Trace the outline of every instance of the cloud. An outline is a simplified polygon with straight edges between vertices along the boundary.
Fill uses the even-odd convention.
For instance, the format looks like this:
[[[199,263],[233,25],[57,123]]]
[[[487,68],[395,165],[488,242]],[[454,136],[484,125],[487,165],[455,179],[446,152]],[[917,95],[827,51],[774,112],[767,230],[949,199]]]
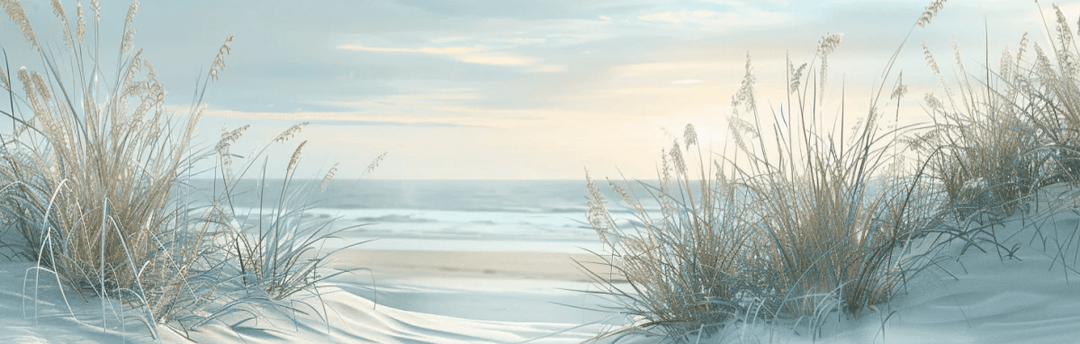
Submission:
[[[720,61],[712,62],[708,62],[687,61],[685,62],[653,62],[629,64],[612,67],[616,75],[627,77],[657,74],[683,73],[690,72],[703,72],[719,70],[731,68],[731,65]]]
[[[704,10],[692,10],[662,11],[645,14],[637,18],[647,22],[664,23],[678,27],[698,29],[717,32],[728,30],[745,28],[775,27],[791,23],[794,17],[792,13],[775,12],[737,6],[736,10],[719,12]]]
[[[683,79],[679,80],[671,81],[670,83],[674,85],[682,85],[695,84],[703,82],[703,80],[695,79]]]
[[[701,10],[693,11],[682,10],[678,11],[671,11],[657,12],[639,16],[640,19],[648,21],[656,21],[667,22],[673,24],[682,24],[691,21],[696,21],[717,16],[716,12]]]
[[[529,72],[540,73],[544,73],[563,72],[567,70],[567,66],[563,65],[541,65],[535,67],[528,70]]]
[[[330,110],[317,110],[295,109],[291,111],[268,111],[262,110],[250,111],[209,108],[204,113],[209,116],[245,119],[268,119],[349,125],[380,126],[466,127],[515,128],[553,121],[559,122],[587,115],[578,112],[555,109],[537,109],[503,108],[477,105],[474,103],[485,99],[471,89],[451,89],[436,93],[387,95],[361,100],[320,101],[307,104],[313,107]]]
[[[460,62],[484,65],[509,66],[526,66],[536,64],[533,59],[509,53],[495,51],[491,51],[487,48],[483,46],[475,46],[467,47],[463,46],[443,47],[396,48],[388,47],[374,47],[357,44],[340,44],[336,47],[342,50],[376,52],[401,53],[414,53],[443,56],[448,56]]]

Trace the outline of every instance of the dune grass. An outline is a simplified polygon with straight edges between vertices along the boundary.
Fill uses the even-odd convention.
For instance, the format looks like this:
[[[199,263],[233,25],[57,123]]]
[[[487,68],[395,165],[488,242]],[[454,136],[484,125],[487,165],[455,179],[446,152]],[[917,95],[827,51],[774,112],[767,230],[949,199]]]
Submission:
[[[957,92],[950,87],[928,47],[922,46],[928,66],[941,80],[945,100],[931,93],[922,98],[931,124],[882,130],[894,99],[898,119],[906,89],[899,76],[887,101],[881,97],[884,85],[870,101],[870,111],[847,133],[843,98],[834,131],[825,130],[819,96],[825,87],[827,56],[840,40],[838,35],[824,38],[813,61],[797,68],[789,62],[786,106],[764,118],[758,112],[749,60],[745,79],[731,104],[737,113],[729,119],[734,150],[713,159],[703,158],[698,150],[698,172],[688,174],[684,158],[697,141],[692,126],[687,127],[681,148],[677,141],[664,155],[659,187],[648,187],[650,201],[660,204],[659,214],[640,207],[641,199],[616,183],[610,183],[635,215],[629,226],[613,217],[592,178],[588,178],[590,223],[610,249],[609,267],[629,282],[630,290],[621,289],[601,268],[590,270],[605,294],[620,300],[635,324],[601,336],[635,331],[656,332],[678,340],[689,340],[737,323],[785,321],[815,331],[834,310],[853,316],[893,298],[908,280],[944,257],[943,250],[958,242],[966,249],[995,250],[1003,259],[1015,257],[1017,233],[999,236],[995,228],[1018,212],[1033,230],[1030,242],[1040,242],[1066,273],[1075,273],[1079,230],[1045,232],[1042,228],[1059,206],[1040,217],[1029,214],[1040,189],[1056,183],[1074,189],[1080,175],[1080,55],[1073,32],[1060,9],[1054,4],[1054,23],[1046,25],[1046,35],[1054,38],[1051,56],[1024,35],[1015,54],[1006,49],[997,70],[992,69],[987,52],[983,69],[973,75],[964,68],[956,41]],[[924,26],[934,17],[945,1],[934,1],[915,25]],[[916,252],[912,239],[928,237]],[[883,80],[888,76],[896,54],[887,65]],[[1058,195],[1075,199],[1076,191]],[[902,162],[913,155],[915,164]]]
[[[747,75],[734,103],[753,115],[749,122],[734,115],[730,120],[737,154],[711,161],[701,153],[693,125],[686,126],[682,147],[677,141],[664,155],[659,186],[643,185],[660,208],[660,214],[652,214],[639,204],[641,199],[616,183],[610,183],[636,216],[631,226],[620,226],[607,209],[595,183],[589,178],[590,201],[589,222],[611,249],[610,268],[618,270],[634,290],[622,290],[598,268],[592,274],[607,293],[623,301],[628,314],[643,320],[625,330],[656,330],[669,337],[686,339],[695,333],[712,335],[721,327],[740,321],[788,321],[814,329],[835,310],[856,316],[867,307],[889,301],[905,280],[927,266],[926,256],[905,254],[898,249],[910,238],[921,235],[936,220],[932,189],[918,186],[921,170],[908,179],[886,170],[885,163],[892,163],[896,134],[877,130],[881,114],[874,108],[846,141],[822,133],[813,119],[822,115],[815,102],[821,82],[799,78],[806,66],[789,69],[795,114],[780,111],[772,115],[775,145],[766,145],[767,136],[754,102],[754,80],[748,60]],[[824,39],[818,57],[822,60],[841,38],[835,34]],[[698,171],[690,172],[687,156],[696,157]]]
[[[1080,56],[1072,29],[1057,5],[1053,5],[1054,22],[1043,21],[1052,54],[1048,54],[1024,32],[1015,51],[1002,51],[997,70],[992,68],[988,50],[985,55],[979,80],[972,80],[973,74],[966,71],[956,41],[953,46],[956,56],[956,92],[950,87],[928,47],[923,47],[928,66],[941,80],[944,101],[934,94],[925,95],[926,108],[935,123],[932,129],[912,138],[912,145],[925,156],[931,151],[942,152],[929,159],[929,180],[945,189],[947,207],[953,211],[951,219],[940,231],[964,242],[964,248],[992,249],[1003,259],[1013,257],[1021,243],[1009,242],[1017,233],[1001,238],[994,229],[1018,212],[1024,221],[1031,220],[1024,228],[1033,230],[1029,244],[1041,239],[1044,250],[1059,257],[1066,271],[1076,272],[1078,231],[1046,233],[1037,224],[1048,220],[1057,209],[1032,209],[1042,188],[1058,183],[1074,189],[1080,175],[1080,82],[1076,62]],[[1065,192],[1063,197],[1075,199],[1075,192]],[[1073,256],[1072,262],[1067,262],[1064,257]]]
[[[186,331],[217,321],[237,329],[266,312],[305,313],[297,304],[324,315],[321,305],[288,299],[297,292],[308,291],[318,297],[317,283],[335,274],[321,274],[319,267],[329,252],[320,252],[318,244],[334,234],[327,223],[315,223],[303,218],[304,205],[299,205],[291,183],[305,142],[300,143],[288,161],[282,193],[273,204],[259,209],[258,223],[241,223],[231,203],[235,183],[259,160],[266,174],[265,148],[249,158],[238,173],[233,170],[229,146],[239,138],[241,130],[226,132],[214,149],[196,148],[190,141],[202,112],[202,96],[210,82],[217,79],[225,64],[232,36],[225,40],[206,75],[199,82],[188,114],[178,115],[166,107],[164,87],[158,82],[153,68],[134,47],[133,21],[139,5],[132,2],[125,20],[114,75],[107,76],[99,58],[98,9],[96,1],[90,3],[92,22],[88,28],[82,3],[77,3],[74,27],[60,2],[51,3],[62,30],[65,50],[59,52],[41,45],[19,1],[3,1],[3,8],[41,59],[42,71],[19,69],[17,85],[6,63],[0,75],[11,105],[1,113],[13,122],[12,134],[4,137],[0,155],[0,185],[3,247],[10,251],[9,258],[37,261],[37,266],[27,272],[30,292],[53,278],[63,291],[72,290],[84,296],[117,299],[129,309],[118,316],[123,324],[126,312],[134,312],[156,338],[159,323]],[[196,160],[214,160],[225,189],[213,190],[207,206],[197,205],[200,192],[190,185]],[[286,142],[304,126],[298,124],[279,135],[270,144]]]
[[[900,136],[914,128],[880,129],[885,116],[883,107],[907,94],[900,77],[887,100],[882,99],[883,87],[870,99],[868,112],[850,132],[843,98],[834,130],[826,130],[825,111],[820,105],[826,85],[828,56],[839,44],[843,36],[834,33],[823,38],[812,61],[797,68],[788,60],[787,105],[767,117],[759,114],[750,59],[740,89],[731,101],[735,112],[729,119],[733,149],[714,158],[702,156],[693,127],[688,124],[681,148],[677,141],[664,155],[659,187],[650,188],[651,201],[660,204],[660,214],[652,214],[639,205],[642,199],[611,183],[636,216],[629,226],[621,226],[608,210],[596,184],[589,178],[590,201],[589,222],[610,248],[609,269],[617,270],[633,290],[623,290],[599,268],[590,270],[605,294],[613,296],[625,306],[624,312],[636,319],[634,325],[600,336],[610,336],[632,331],[654,332],[685,341],[697,336],[716,334],[720,328],[737,323],[782,322],[815,332],[831,313],[855,315],[893,298],[906,281],[933,263],[933,255],[905,250],[910,239],[926,235],[940,221],[938,189],[923,180],[927,163],[903,164]],[[686,153],[697,152],[698,170],[688,174]],[[941,6],[932,4],[917,25],[927,23]],[[888,78],[893,56],[882,78]]]

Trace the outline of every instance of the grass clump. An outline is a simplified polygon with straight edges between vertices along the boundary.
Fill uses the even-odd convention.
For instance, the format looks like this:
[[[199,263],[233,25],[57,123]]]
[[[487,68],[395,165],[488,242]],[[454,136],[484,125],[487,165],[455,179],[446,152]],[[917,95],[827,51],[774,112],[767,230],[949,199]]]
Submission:
[[[4,7],[10,17],[18,23],[32,49],[38,52],[45,69],[39,72],[24,68],[16,72],[24,94],[17,98],[8,69],[4,75],[4,85],[12,104],[3,114],[13,121],[13,134],[4,140],[0,177],[4,182],[2,210],[7,230],[14,230],[23,240],[16,253],[23,258],[38,262],[42,272],[49,272],[76,291],[101,296],[126,296],[148,306],[154,320],[166,320],[178,309],[178,301],[197,288],[188,284],[201,256],[214,248],[203,243],[208,227],[192,231],[186,230],[195,220],[187,215],[183,190],[177,189],[193,158],[190,140],[200,115],[196,106],[186,119],[178,119],[166,110],[164,89],[158,81],[152,65],[142,58],[142,50],[134,50],[132,22],[139,5],[135,3],[129,8],[120,45],[116,74],[110,78],[102,74],[97,52],[87,47],[83,8],[77,6],[77,30],[72,30],[62,6],[53,0],[54,12],[61,22],[70,70],[61,67],[61,59],[41,46],[18,2],[6,2]],[[92,33],[98,33],[98,8],[94,3]],[[228,52],[228,39],[219,58]]]
[[[28,273],[37,286],[41,275],[53,275],[60,286],[87,296],[121,300],[157,336],[157,324],[166,324],[186,331],[217,320],[236,329],[267,311],[297,314],[296,302],[280,302],[304,290],[319,296],[315,284],[333,275],[321,275],[318,270],[327,253],[317,250],[317,243],[332,236],[328,223],[316,224],[302,217],[306,206],[296,206],[298,193],[286,194],[301,156],[302,142],[291,157],[280,196],[273,205],[254,209],[262,215],[255,224],[243,222],[231,202],[236,181],[262,157],[264,181],[267,159],[258,151],[238,174],[232,174],[230,145],[238,139],[242,130],[227,132],[214,150],[194,148],[191,140],[202,111],[201,99],[209,82],[218,78],[230,49],[231,36],[222,44],[207,74],[198,82],[193,104],[185,116],[173,114],[165,105],[165,92],[151,64],[134,47],[133,21],[139,5],[133,2],[125,19],[114,76],[105,76],[98,50],[98,2],[91,2],[93,21],[88,31],[82,4],[77,3],[74,30],[62,4],[55,0],[51,4],[61,25],[65,50],[58,54],[40,43],[19,1],[3,1],[3,8],[41,59],[44,70],[19,69],[16,84],[7,65],[0,72],[0,81],[10,100],[8,109],[0,111],[12,121],[12,134],[4,137],[0,151],[0,215],[3,227],[0,237],[12,257],[38,262]],[[200,193],[190,184],[195,161],[216,158],[224,188],[212,191],[209,202],[195,202]],[[303,127],[298,125],[281,134],[272,143],[285,142]],[[300,301],[304,305],[318,312],[316,305]]]
[[[933,256],[924,251],[912,251],[911,239],[928,235],[940,223],[941,195],[937,186],[925,182],[927,163],[906,164],[900,135],[916,127],[898,127],[899,104],[907,89],[899,76],[887,99],[881,98],[896,54],[886,66],[882,85],[871,98],[866,115],[849,131],[843,97],[833,131],[824,129],[822,104],[826,85],[828,56],[839,46],[843,35],[831,34],[823,38],[812,61],[797,67],[788,59],[786,106],[766,117],[759,114],[754,88],[756,82],[748,56],[745,77],[732,102],[729,142],[736,147],[713,159],[699,158],[699,175],[689,176],[678,142],[665,155],[660,186],[649,189],[652,200],[661,205],[658,218],[642,208],[638,197],[619,190],[624,202],[633,208],[636,219],[628,229],[611,216],[591,179],[589,222],[611,247],[610,269],[618,269],[633,290],[620,289],[615,279],[593,274],[606,293],[622,300],[627,312],[639,319],[633,325],[608,335],[629,331],[658,332],[677,339],[716,334],[719,328],[737,323],[782,322],[816,331],[828,315],[836,312],[853,316],[897,296],[904,283],[932,263]],[[887,121],[884,109],[895,99],[897,108],[890,131],[881,129]],[[935,16],[943,2],[931,4],[916,25],[923,26]],[[687,151],[697,140],[691,125],[683,136]]]
[[[743,212],[749,210],[743,201],[746,195],[720,174],[711,174],[702,168],[698,177],[690,173],[683,159],[683,153],[677,142],[664,159],[663,178],[658,185],[641,184],[659,206],[659,213],[654,217],[631,190],[609,181],[625,203],[631,205],[636,221],[632,221],[632,229],[619,225],[606,208],[600,191],[592,179],[588,179],[590,201],[587,216],[592,226],[611,250],[607,266],[618,270],[618,276],[598,270],[589,271],[607,293],[626,298],[627,314],[642,320],[639,326],[643,328],[659,328],[666,336],[679,337],[698,330],[715,331],[718,325],[723,324],[746,312],[748,305],[742,300],[751,280],[744,277],[751,236],[745,229]],[[694,144],[694,128],[687,126],[687,148]],[[632,290],[622,290],[612,281],[627,279]]]
[[[1051,37],[1050,53],[1023,33],[1016,51],[1004,49],[997,70],[992,68],[987,50],[979,81],[965,70],[955,41],[958,91],[953,91],[928,48],[923,47],[928,66],[941,79],[944,101],[934,94],[925,95],[926,107],[935,124],[932,129],[913,138],[912,143],[924,156],[932,152],[941,152],[929,160],[930,180],[945,190],[947,207],[954,211],[943,232],[965,242],[964,249],[975,247],[985,252],[984,246],[992,246],[1001,258],[1012,258],[1021,244],[1008,242],[1017,232],[1001,238],[995,229],[1017,213],[1025,220],[1033,219],[1033,224],[1052,217],[1056,207],[1040,215],[1031,211],[1039,196],[1041,188],[1056,184],[1074,188],[1080,177],[1080,82],[1076,62],[1080,54],[1075,43],[1075,37],[1058,5],[1053,5],[1055,21],[1048,25],[1044,17],[1047,37]],[[1055,254],[1066,268],[1075,272],[1075,258],[1069,267],[1063,258],[1071,252],[1076,257],[1076,230],[1065,233],[1043,233],[1039,225],[1023,226],[1035,229],[1029,244],[1041,239],[1044,249],[1056,248]],[[1076,193],[1066,192],[1063,196],[1074,198]]]
[[[913,276],[942,258],[940,253],[955,242],[963,243],[961,255],[970,247],[994,246],[1001,258],[1014,258],[1019,245],[1008,246],[1017,233],[1000,236],[994,228],[1019,213],[1025,221],[1044,187],[1060,183],[1075,190],[1080,171],[1080,50],[1061,9],[1054,5],[1055,23],[1047,25],[1046,36],[1055,37],[1051,55],[1024,35],[1016,52],[1005,49],[998,70],[991,70],[988,52],[982,81],[965,70],[955,41],[959,89],[954,93],[927,47],[922,50],[929,66],[942,82],[944,98],[928,93],[923,99],[932,123],[925,128],[913,126],[881,130],[890,116],[896,124],[906,88],[899,76],[887,100],[883,98],[884,82],[870,102],[869,111],[848,133],[843,100],[833,131],[823,129],[821,103],[828,55],[840,41],[840,36],[825,36],[813,61],[797,67],[788,61],[787,105],[763,120],[755,100],[753,76],[748,59],[746,76],[732,102],[736,114],[729,119],[734,150],[711,161],[698,155],[699,172],[688,174],[684,158],[697,138],[691,126],[686,129],[682,149],[677,142],[665,155],[659,186],[643,184],[660,212],[643,209],[640,198],[611,183],[635,216],[628,224],[609,213],[595,183],[590,178],[590,223],[611,249],[608,265],[620,275],[593,273],[606,294],[619,298],[635,324],[607,335],[640,330],[684,340],[717,333],[718,328],[739,323],[784,321],[819,329],[826,316],[836,311],[853,316],[895,297]],[[1050,221],[1060,205],[1023,227],[1036,229],[1029,243],[1039,242],[1067,272],[1075,272],[1077,230],[1042,231],[1039,221]],[[934,1],[915,25],[927,25],[945,1]],[[896,116],[883,111],[896,100]],[[888,77],[895,54],[882,75]],[[616,283],[623,277],[630,290]],[[1075,199],[1076,191],[1060,195]],[[915,165],[904,162],[915,154]],[[925,236],[925,242],[911,242]]]
[[[821,131],[814,119],[823,117],[816,100],[823,85],[812,70],[804,75],[809,63],[796,68],[789,62],[788,108],[772,114],[772,126],[763,128],[754,97],[754,79],[748,58],[747,73],[732,105],[753,116],[749,121],[738,118],[738,110],[730,119],[735,154],[719,157],[709,163],[697,147],[698,172],[689,173],[685,156],[696,146],[697,134],[689,124],[683,137],[684,150],[677,141],[665,155],[658,187],[642,183],[659,210],[659,215],[642,208],[640,198],[616,184],[611,184],[635,214],[630,226],[621,225],[606,208],[598,187],[589,179],[590,200],[589,221],[611,249],[610,267],[629,283],[631,290],[624,290],[600,271],[592,274],[608,294],[618,297],[638,322],[622,331],[640,330],[660,332],[670,337],[688,339],[693,333],[711,335],[721,327],[739,322],[790,321],[816,329],[834,310],[856,316],[866,308],[890,300],[907,279],[927,266],[926,256],[901,250],[910,239],[922,235],[934,224],[936,207],[933,190],[919,185],[921,166],[909,178],[902,177],[894,155],[898,134],[879,130],[882,113],[876,108],[877,98],[872,99],[869,113],[848,137],[841,129],[839,138]],[[816,57],[822,64],[841,39],[836,34],[824,38]],[[898,86],[893,99],[903,96],[903,87]]]

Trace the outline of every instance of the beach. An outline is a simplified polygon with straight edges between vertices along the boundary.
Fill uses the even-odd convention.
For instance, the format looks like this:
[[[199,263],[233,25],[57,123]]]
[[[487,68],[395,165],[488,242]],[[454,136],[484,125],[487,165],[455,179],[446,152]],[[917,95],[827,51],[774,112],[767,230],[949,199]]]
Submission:
[[[288,343],[292,342],[371,343],[581,343],[634,322],[612,298],[596,294],[599,290],[581,264],[631,290],[597,253],[606,254],[598,239],[586,240],[591,229],[557,222],[564,217],[580,216],[571,212],[540,216],[526,212],[456,209],[432,211],[421,204],[413,210],[369,208],[361,212],[394,214],[395,222],[371,223],[361,231],[345,232],[328,243],[329,248],[364,242],[330,254],[320,275],[349,270],[320,283],[314,291],[297,293],[288,302],[293,312],[264,311],[256,320],[243,313],[225,317],[186,332],[159,324],[157,340],[140,317],[145,310],[121,307],[115,299],[105,303],[93,296],[83,297],[67,288],[62,294],[53,275],[29,262],[0,260],[0,342],[9,343],[154,343]],[[1020,245],[1011,257],[971,248],[961,256],[962,244],[947,248],[935,263],[911,278],[893,300],[854,316],[831,311],[817,333],[812,333],[796,318],[775,323],[747,318],[702,341],[706,343],[902,343],[1063,342],[1079,337],[1080,284],[1074,272],[1061,268],[1062,259],[1071,264],[1073,257],[1057,255],[1046,248],[1059,244],[1048,238],[1067,238],[1080,222],[1069,198],[1046,194],[1033,210],[1007,218],[994,230],[1007,246]],[[474,236],[465,240],[445,232],[478,233],[517,228],[522,222],[540,229],[524,236],[506,235]],[[665,339],[638,333],[600,339],[597,343],[660,343]],[[907,249],[917,250],[929,237],[915,240]],[[322,207],[313,213],[336,211]]]
[[[184,334],[160,325],[162,343],[187,343],[189,338],[201,343],[276,343],[299,342],[366,343],[556,343],[580,343],[627,321],[615,309],[599,312],[583,310],[613,305],[584,291],[593,290],[571,259],[595,263],[595,255],[548,252],[472,252],[369,250],[354,248],[333,255],[332,268],[370,268],[335,277],[318,289],[327,309],[295,316],[268,313],[266,319],[233,329],[218,322]],[[1001,259],[993,252],[971,252],[958,259],[945,260],[910,281],[903,295],[855,318],[833,312],[817,338],[797,326],[744,323],[706,342],[852,343],[984,343],[1068,342],[1080,336],[1080,329],[1073,325],[1080,320],[1080,286],[1051,262],[1058,258],[1026,245],[1011,259]],[[54,282],[43,273],[37,294],[39,319],[32,318],[34,289],[22,294],[23,279],[28,273],[30,286],[34,284],[32,264],[24,262],[0,262],[0,341],[7,343],[127,342],[156,342],[130,310],[122,329],[110,307],[103,307],[99,299],[67,295],[73,311],[69,313]],[[1076,227],[1080,215],[1062,213],[1043,223],[1043,231]],[[1020,216],[998,232],[1027,241]],[[613,341],[612,337],[599,342],[638,343],[659,343],[661,338],[635,335]],[[314,296],[300,294],[296,298],[311,303]]]
[[[357,248],[352,248],[330,255],[328,267],[346,269],[364,268],[370,270],[378,279],[386,281],[407,280],[415,276],[442,278],[477,278],[503,280],[512,279],[547,280],[574,282],[591,282],[589,274],[582,270],[581,266],[590,267],[599,272],[601,268],[606,275],[607,269],[604,265],[605,260],[595,255],[586,253],[527,252],[425,251],[397,250],[368,250]]]

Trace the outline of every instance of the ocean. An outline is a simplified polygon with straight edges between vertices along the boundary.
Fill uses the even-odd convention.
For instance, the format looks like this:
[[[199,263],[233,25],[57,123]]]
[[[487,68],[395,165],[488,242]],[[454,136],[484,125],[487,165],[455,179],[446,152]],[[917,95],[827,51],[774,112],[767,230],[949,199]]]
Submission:
[[[361,248],[411,250],[558,252],[584,253],[588,250],[599,252],[602,248],[599,238],[586,221],[588,191],[584,180],[334,180],[321,192],[318,180],[293,180],[290,190],[306,190],[310,192],[288,198],[293,206],[306,205],[304,218],[333,219],[332,229],[346,229],[338,235],[341,239],[328,241],[329,246],[341,246],[371,239],[376,240],[362,244]],[[261,201],[264,209],[275,204],[276,197],[259,198],[253,190],[261,187],[256,180],[242,180],[235,190],[249,190],[234,195],[234,206],[240,214],[258,208]],[[608,185],[602,185],[610,209],[624,217],[631,215]],[[282,180],[267,180],[264,189],[267,195],[278,195]],[[193,181],[195,188],[209,190],[213,185],[210,180]]]

